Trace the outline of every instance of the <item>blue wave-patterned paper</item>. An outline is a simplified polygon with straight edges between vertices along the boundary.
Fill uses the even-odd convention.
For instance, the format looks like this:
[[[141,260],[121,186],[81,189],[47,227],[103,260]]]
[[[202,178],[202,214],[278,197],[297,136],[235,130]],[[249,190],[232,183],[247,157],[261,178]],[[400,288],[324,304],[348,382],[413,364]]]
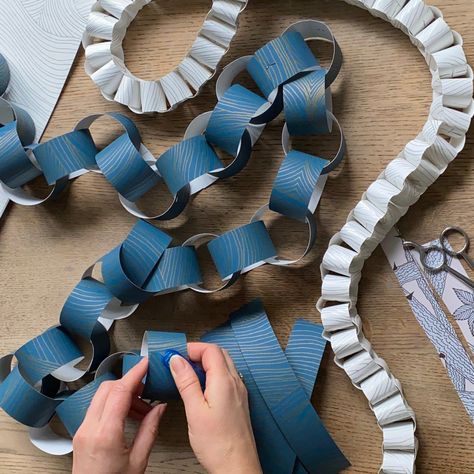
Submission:
[[[272,188],[270,199],[269,208],[274,211],[297,220],[304,221],[306,217],[310,214],[309,207],[310,202],[319,178],[324,167],[328,161],[299,151],[291,150],[285,157]]]
[[[349,465],[347,461],[322,424],[307,395],[288,362],[272,330],[260,300],[256,300],[231,315],[230,321],[241,351],[243,355],[260,393],[271,411],[276,423],[285,436],[294,453],[308,472],[336,473]],[[312,445],[308,440],[318,440],[318,445]]]
[[[30,384],[34,385],[45,377],[53,372],[57,369],[75,360],[82,358],[83,354],[68,334],[64,328],[58,327],[53,327],[20,347],[15,353],[15,357],[17,358],[20,371]]]
[[[212,258],[222,279],[225,279],[233,274],[253,265],[270,258],[276,256],[276,250],[273,244],[263,221],[255,221],[255,222],[242,226],[227,232],[220,236],[212,240],[208,244],[208,248]]]
[[[53,185],[56,181],[82,169],[92,169],[97,168],[95,157],[96,159],[97,150],[90,134],[89,130],[76,130],[54,138],[42,144],[37,145],[34,149],[34,154],[36,159],[40,165],[46,180],[49,185]]]
[[[284,114],[289,133],[294,136],[316,134],[324,134],[330,132],[330,121],[328,120],[326,98],[326,88],[325,83],[326,69],[319,69],[287,83],[283,87]]]
[[[37,390],[24,379],[20,373],[18,367],[15,367],[0,385],[0,407],[13,418],[24,425],[32,427],[40,427],[46,425],[54,414],[61,401],[48,397]]]
[[[335,446],[318,417],[310,416],[314,426],[307,426],[301,422],[298,416],[287,417],[286,424],[276,422],[283,413],[291,413],[293,404],[308,407],[325,344],[321,326],[299,319],[293,328],[285,353],[283,353],[270,325],[260,300],[255,300],[231,314],[230,321],[204,335],[201,341],[215,343],[228,350],[237,368],[243,375],[249,394],[250,413],[260,459],[264,473],[313,472],[335,473],[349,464],[339,450],[326,451],[327,446]],[[322,463],[314,470],[308,470],[302,464],[296,452],[304,453],[305,448],[316,452]],[[299,398],[291,398],[297,385],[302,389],[297,392]],[[314,429],[318,429],[318,437],[313,439],[311,433]],[[286,400],[287,406],[277,404],[281,399]],[[288,438],[292,437],[293,446]],[[299,434],[296,440],[295,432]],[[331,454],[338,454],[335,458]]]
[[[290,31],[271,41],[257,51],[247,65],[247,70],[261,90],[265,97],[268,97],[272,91],[290,79],[305,71],[307,71],[318,66],[319,62],[314,56],[301,34],[295,31]]]
[[[218,102],[211,115],[205,133],[207,140],[214,145],[219,147],[231,155],[235,157],[237,153],[243,135],[252,118],[258,109],[264,105],[268,101],[240,85],[236,84],[229,87]]]
[[[10,187],[15,188],[24,185],[41,174],[41,171],[36,168],[29,159],[26,153],[18,133],[18,122],[15,120],[0,127],[0,180]]]
[[[73,437],[85,418],[86,413],[92,399],[100,386],[101,383],[108,380],[116,380],[115,374],[107,373],[94,380],[66,398],[56,409],[58,416],[64,425],[71,437]]]
[[[157,168],[160,174],[163,178],[171,193],[175,195],[192,181],[211,171],[213,171],[224,167],[216,154],[203,135],[184,140],[166,151],[159,158],[156,163]]]

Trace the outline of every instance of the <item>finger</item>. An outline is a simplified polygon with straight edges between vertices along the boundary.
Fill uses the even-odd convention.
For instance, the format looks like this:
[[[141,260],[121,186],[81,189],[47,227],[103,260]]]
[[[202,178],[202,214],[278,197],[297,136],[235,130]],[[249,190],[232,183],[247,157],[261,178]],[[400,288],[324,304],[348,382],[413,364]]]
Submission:
[[[137,392],[141,389],[142,381],[146,374],[148,369],[148,357],[144,357],[144,358],[124,375],[121,379],[122,382],[129,387],[135,392]]]
[[[230,355],[227,350],[223,349],[222,350],[222,351],[231,375],[235,378],[238,383],[243,383],[239,373]]]
[[[229,368],[221,348],[214,344],[196,342],[194,343],[188,343],[188,352],[190,359],[196,362],[200,362],[207,376],[210,375],[229,375]]]
[[[187,360],[178,355],[173,355],[170,360],[170,370],[185,406],[186,413],[190,414],[193,410],[200,409],[206,402],[201,387],[200,382],[194,370]]]
[[[166,404],[159,404],[154,407],[144,418],[139,428],[130,453],[130,463],[138,471],[144,470],[148,462],[148,459],[156,439],[158,432],[159,423],[166,409]]]
[[[113,382],[104,406],[101,421],[106,423],[113,427],[122,427],[129,412],[133,401],[136,397],[136,392],[140,389],[141,382],[147,371],[148,365],[148,359],[144,357],[141,361],[119,380]]]
[[[112,382],[106,381],[101,383],[94,396],[89,406],[84,419],[83,423],[98,422],[100,421],[103,411],[106,400],[110,391]]]

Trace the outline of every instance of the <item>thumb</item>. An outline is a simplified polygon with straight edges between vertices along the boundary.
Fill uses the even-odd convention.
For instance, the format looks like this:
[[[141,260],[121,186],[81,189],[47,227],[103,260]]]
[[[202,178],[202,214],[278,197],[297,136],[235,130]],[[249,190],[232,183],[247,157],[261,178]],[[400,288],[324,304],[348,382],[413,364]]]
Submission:
[[[178,390],[185,406],[186,412],[189,413],[196,408],[206,402],[205,401],[204,397],[198,377],[194,370],[187,360],[178,355],[173,355],[170,360],[170,370]]]
[[[159,404],[152,408],[143,419],[134,440],[130,455],[130,462],[136,470],[138,472],[145,472],[150,454],[158,434],[158,429],[160,421],[165,411],[167,404]]]

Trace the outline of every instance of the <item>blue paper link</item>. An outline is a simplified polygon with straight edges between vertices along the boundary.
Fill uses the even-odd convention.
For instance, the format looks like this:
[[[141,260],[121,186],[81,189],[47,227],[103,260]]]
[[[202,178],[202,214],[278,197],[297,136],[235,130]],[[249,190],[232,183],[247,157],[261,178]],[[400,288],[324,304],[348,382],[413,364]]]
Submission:
[[[160,174],[163,178],[171,193],[175,195],[182,189],[194,180],[214,170],[222,168],[224,166],[216,154],[203,135],[199,135],[194,137],[184,140],[169,149],[160,156],[156,163],[157,168]]]
[[[12,188],[18,187],[27,183],[41,174],[41,171],[36,168],[29,159],[25,151],[24,146],[20,138],[18,128],[18,123],[16,119],[0,127],[0,180],[8,186]]]
[[[14,353],[18,361],[18,367],[23,377],[32,385],[34,385],[48,375],[49,375],[57,369],[75,360],[82,358],[83,354],[63,327],[53,327],[25,344]]]
[[[149,298],[155,292],[153,288],[145,289],[145,284],[150,278],[165,250],[171,243],[172,238],[159,229],[144,221],[138,221],[122,244],[118,246],[102,258],[102,273],[105,284],[112,294],[126,304],[132,304],[142,302]]]
[[[144,336],[144,340],[147,344],[148,352],[142,356],[125,355],[123,359],[123,374],[127,372],[135,365],[139,362],[144,355],[147,355],[149,359],[149,365],[142,397],[146,399],[163,401],[172,400],[178,400],[180,396],[170,371],[169,362],[173,355],[179,355],[187,359],[193,367],[200,380],[203,390],[205,386],[205,374],[201,367],[189,360],[187,350],[187,342],[185,334],[181,333],[151,331],[147,331]]]
[[[60,317],[60,323],[69,333],[83,338],[91,343],[93,350],[92,360],[90,366],[90,370],[95,370],[103,359],[109,354],[110,348],[110,343],[106,328],[98,320],[107,306],[111,301],[113,296],[104,284],[92,278],[83,278],[76,286],[67,299],[62,309]]]
[[[0,407],[14,419],[23,424],[32,427],[41,427],[46,425],[50,420],[61,401],[49,397],[43,394],[28,383],[22,376],[19,371],[18,367],[15,367],[0,385]]]
[[[210,117],[205,133],[207,140],[214,145],[219,147],[231,155],[235,157],[237,153],[243,135],[252,118],[258,109],[268,102],[258,95],[239,85],[235,84],[230,87],[219,100]]]
[[[53,185],[57,181],[77,171],[84,169],[92,169],[97,168],[95,159],[97,151],[96,147],[88,130],[76,130],[54,138],[42,144],[37,145],[33,148],[35,157],[39,164],[46,180],[49,185]]]
[[[255,221],[255,222],[242,226],[227,232],[220,236],[212,240],[208,244],[208,248],[212,258],[222,279],[229,278],[232,274],[270,258],[276,256],[276,250],[273,244],[263,221]]]
[[[95,158],[97,165],[103,173],[105,177],[120,194],[130,201],[134,202],[136,201],[161,181],[160,177],[144,160],[136,147],[135,147],[128,134],[123,134],[98,153]]]
[[[144,301],[153,295],[161,292],[177,290],[192,284],[198,284],[202,280],[195,248],[188,246],[182,246],[167,248],[171,242],[171,238],[159,229],[144,221],[139,221],[124,242],[102,258],[102,273],[105,284],[112,294],[125,304],[136,304]]]
[[[307,216],[311,214],[309,209],[309,205],[322,171],[328,161],[299,151],[291,150],[285,157],[283,162],[279,170],[271,192],[269,208],[274,211],[297,220],[304,221]]]
[[[322,134],[329,133],[330,131],[326,102],[326,87],[325,83],[326,69],[318,69],[294,80],[284,85],[283,88],[284,112],[285,118],[290,135],[299,135]]]
[[[247,70],[267,99],[272,91],[289,80],[302,73],[315,68],[320,64],[314,56],[301,34],[295,31],[290,31],[271,41],[257,51],[247,65]]]
[[[56,409],[56,413],[64,425],[71,437],[73,437],[85,418],[86,413],[92,399],[103,381],[116,380],[116,377],[111,373],[105,373],[66,398]]]

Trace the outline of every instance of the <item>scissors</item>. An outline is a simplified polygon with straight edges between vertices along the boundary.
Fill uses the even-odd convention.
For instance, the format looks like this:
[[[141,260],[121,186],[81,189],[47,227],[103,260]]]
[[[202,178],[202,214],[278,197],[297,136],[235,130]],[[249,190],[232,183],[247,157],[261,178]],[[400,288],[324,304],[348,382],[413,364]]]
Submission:
[[[469,247],[470,240],[466,232],[461,228],[452,226],[443,230],[440,235],[440,245],[431,245],[426,247],[411,241],[404,241],[402,245],[406,248],[414,248],[420,255],[420,259],[421,263],[426,270],[437,273],[441,271],[445,271],[450,273],[471,288],[474,289],[474,281],[465,275],[452,268],[448,265],[447,256],[460,257],[466,260],[469,266],[474,270],[474,261],[466,254]],[[447,240],[447,236],[451,233],[460,233],[464,239],[464,244],[460,250],[455,250],[448,247]],[[442,261],[438,264],[433,264],[428,261],[428,255],[433,252],[436,252],[442,254]]]
[[[467,253],[469,249],[470,243],[470,239],[468,235],[462,228],[455,226],[451,226],[444,229],[441,233],[439,238],[440,244],[444,252],[453,257],[463,258],[472,270],[474,271],[474,261]],[[462,246],[459,250],[455,250],[448,245],[448,235],[453,234],[458,234],[462,236],[464,242]]]

